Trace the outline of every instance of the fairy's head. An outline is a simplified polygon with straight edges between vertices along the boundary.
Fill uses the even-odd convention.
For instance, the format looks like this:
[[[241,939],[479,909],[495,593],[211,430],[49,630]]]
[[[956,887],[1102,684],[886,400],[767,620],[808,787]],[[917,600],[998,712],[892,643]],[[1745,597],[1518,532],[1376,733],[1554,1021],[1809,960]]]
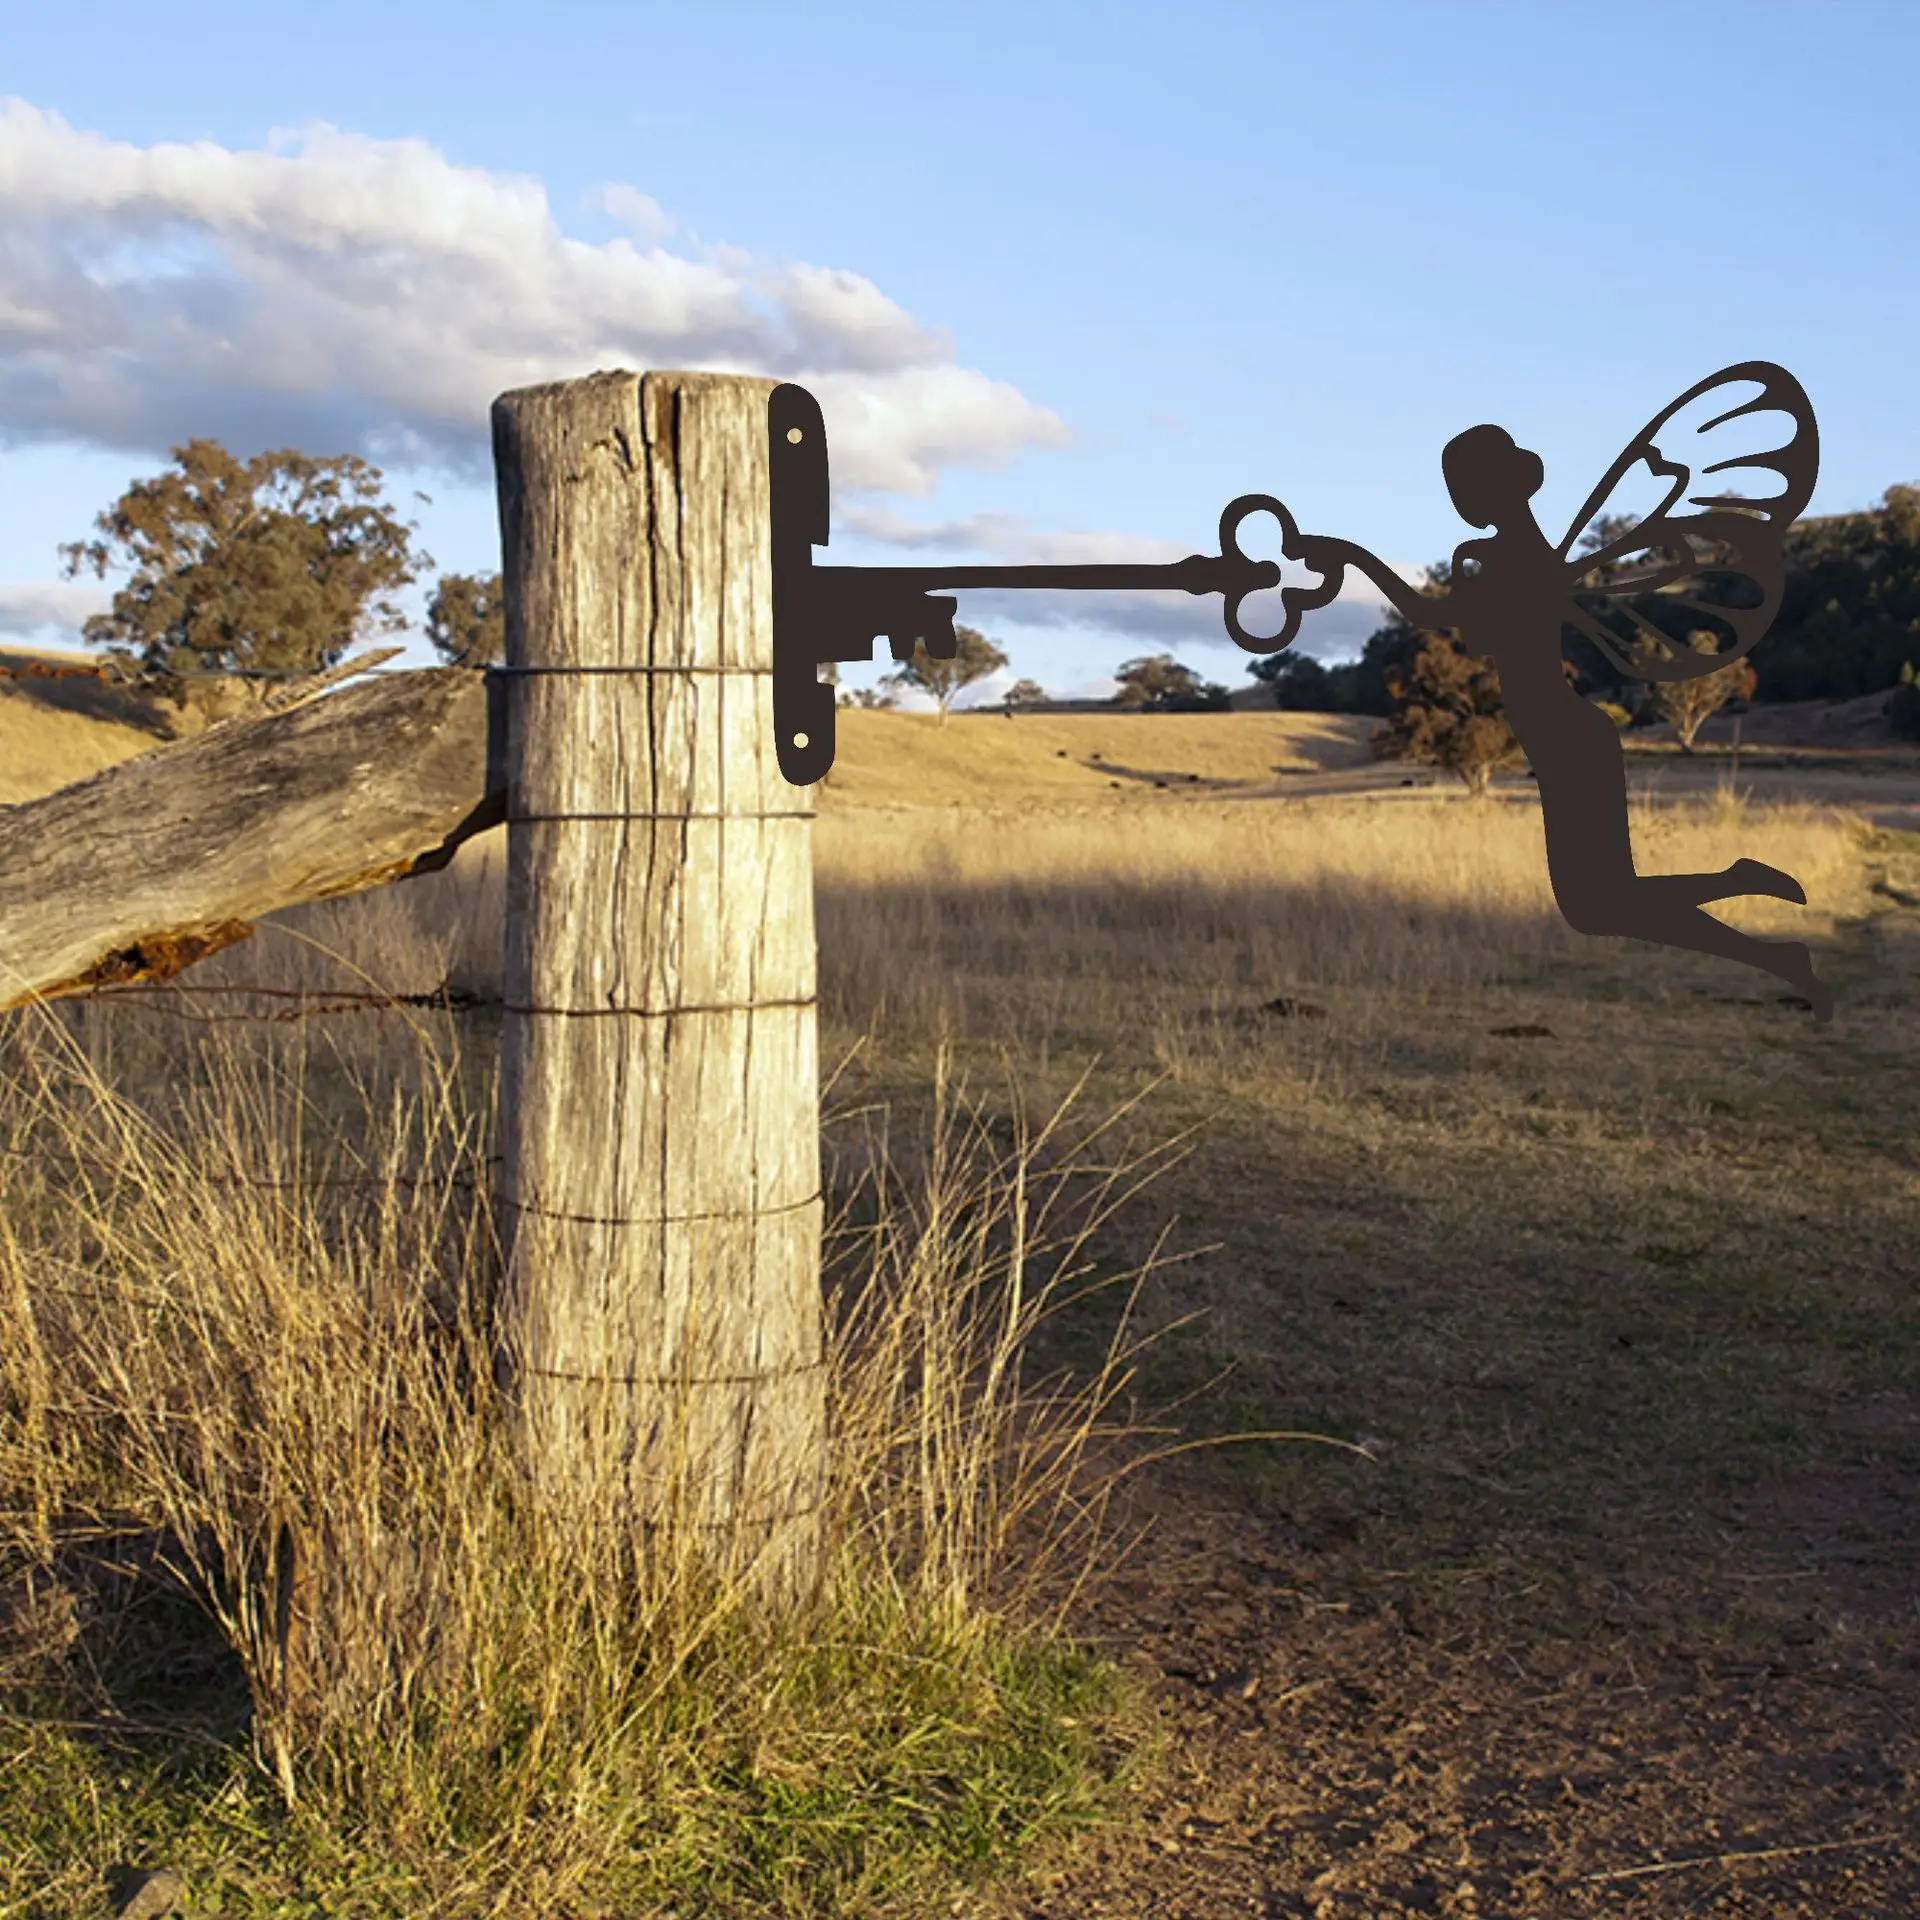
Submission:
[[[1456,511],[1473,526],[1497,526],[1526,514],[1526,503],[1544,482],[1544,467],[1538,455],[1517,445],[1505,429],[1492,425],[1479,425],[1454,437],[1443,450],[1443,471]]]

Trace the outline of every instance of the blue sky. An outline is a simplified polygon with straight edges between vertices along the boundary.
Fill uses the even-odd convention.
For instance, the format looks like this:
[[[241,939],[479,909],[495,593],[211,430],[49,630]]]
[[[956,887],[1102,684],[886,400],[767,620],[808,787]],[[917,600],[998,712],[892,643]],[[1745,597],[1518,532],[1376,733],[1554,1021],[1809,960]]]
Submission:
[[[1546,459],[1540,521],[1556,535],[1622,444],[1676,394],[1725,363],[1771,357],[1799,374],[1822,424],[1818,513],[1863,506],[1920,472],[1920,387],[1911,370],[1920,281],[1920,8],[1890,5],[1107,5],[625,5],[39,6],[0,5],[0,417],[0,636],[56,641],[87,603],[59,583],[56,546],[189,433],[379,458],[444,571],[497,565],[485,408],[502,388],[608,365],[713,365],[802,377],[822,396],[835,455],[836,560],[900,559],[900,543],[965,558],[1166,557],[1211,548],[1220,507],[1242,491],[1277,493],[1307,528],[1362,541],[1411,573],[1464,537],[1440,483],[1439,448],[1465,425],[1498,420]],[[969,598],[960,607],[1052,691],[1100,691],[1122,657],[1163,649],[1236,686],[1248,659],[1219,633],[1216,601]],[[1349,652],[1376,620],[1364,590],[1309,623],[1308,648]]]

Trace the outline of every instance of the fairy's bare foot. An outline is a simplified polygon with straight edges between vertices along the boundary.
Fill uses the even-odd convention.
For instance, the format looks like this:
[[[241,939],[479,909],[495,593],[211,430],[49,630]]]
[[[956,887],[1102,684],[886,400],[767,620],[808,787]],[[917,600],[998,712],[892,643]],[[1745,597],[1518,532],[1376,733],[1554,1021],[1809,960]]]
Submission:
[[[1727,880],[1740,894],[1779,898],[1795,904],[1806,905],[1806,896],[1800,884],[1793,876],[1769,865],[1751,859],[1743,858],[1735,861],[1727,871]]]
[[[1801,997],[1807,1001],[1817,1023],[1826,1024],[1831,1022],[1833,1010],[1832,995],[1814,973],[1810,949],[1801,943],[1794,943],[1785,947],[1782,953],[1783,964],[1777,970],[1780,976]]]

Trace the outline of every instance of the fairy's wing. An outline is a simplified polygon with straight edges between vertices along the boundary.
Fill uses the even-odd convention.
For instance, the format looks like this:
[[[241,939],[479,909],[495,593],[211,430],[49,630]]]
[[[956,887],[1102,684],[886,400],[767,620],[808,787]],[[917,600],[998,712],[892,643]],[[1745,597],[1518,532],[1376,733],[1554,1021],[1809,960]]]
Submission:
[[[1797,380],[1777,364],[1755,361],[1730,366],[1704,380],[1665,408],[1622,452],[1581,510],[1557,550],[1569,569],[1562,632],[1584,635],[1624,673],[1647,680],[1677,681],[1715,670],[1744,655],[1766,634],[1781,601],[1784,537],[1811,497],[1818,464],[1817,428],[1810,402]],[[1658,504],[1621,532],[1621,518],[1607,510],[1651,479]],[[1573,555],[1574,541],[1598,519],[1606,536],[1589,552]],[[1706,631],[1718,651],[1698,652],[1688,637]]]

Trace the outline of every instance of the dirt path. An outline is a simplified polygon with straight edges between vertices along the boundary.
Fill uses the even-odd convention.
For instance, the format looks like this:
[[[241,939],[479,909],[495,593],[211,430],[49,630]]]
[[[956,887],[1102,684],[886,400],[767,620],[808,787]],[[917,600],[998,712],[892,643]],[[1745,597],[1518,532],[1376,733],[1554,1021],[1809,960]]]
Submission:
[[[1142,1796],[1137,1831],[1096,1841],[1049,1885],[974,1911],[1003,1920],[1082,1920],[1082,1916],[1383,1920],[1409,1915],[1674,1917],[1720,1914],[1909,1920],[1920,1903],[1920,1692],[1912,1593],[1897,1581],[1851,1580],[1832,1539],[1805,1573],[1821,1604],[1734,1660],[1671,1633],[1672,1593],[1620,1588],[1577,1642],[1518,1619],[1499,1581],[1454,1580],[1451,1593],[1365,1565],[1338,1514],[1304,1526],[1251,1511],[1201,1468],[1170,1462],[1129,1506],[1157,1523],[1109,1594],[1079,1616],[1075,1630],[1148,1673],[1173,1739],[1169,1779]],[[1848,1608],[1904,1635],[1908,1655],[1836,1654],[1830,1622]],[[1688,1569],[1667,1568],[1665,1582],[1688,1584]]]
[[[1141,1362],[1140,1416],[1231,1372],[1173,1417],[1183,1437],[1300,1430],[1358,1443],[1366,1452],[1265,1441],[1195,1451],[1132,1475],[1126,1507],[1154,1527],[1108,1590],[1080,1607],[1069,1628],[1143,1670],[1169,1734],[1167,1779],[1141,1796],[1139,1817],[992,1919],[1385,1919],[1428,1914],[1531,1920],[1738,1914],[1781,1920],[1913,1920],[1920,1912],[1920,1320],[1915,1317],[1915,1074],[1904,1004],[1812,1036],[1765,1005],[1682,1004],[1597,1026],[1567,968],[1526,1010],[1559,1037],[1493,1052],[1454,1004],[1437,995],[1386,1041],[1341,1040],[1339,1008],[1312,1028],[1334,1090],[1315,1100],[1279,1058],[1233,1060],[1220,1080],[1162,1088],[1160,1121],[1207,1118],[1206,1132],[1108,1256],[1123,1271],[1166,1221],[1196,1258],[1169,1276],[1151,1324],[1174,1331]],[[1085,1371],[1102,1327],[1061,1333],[1057,1359]]]

